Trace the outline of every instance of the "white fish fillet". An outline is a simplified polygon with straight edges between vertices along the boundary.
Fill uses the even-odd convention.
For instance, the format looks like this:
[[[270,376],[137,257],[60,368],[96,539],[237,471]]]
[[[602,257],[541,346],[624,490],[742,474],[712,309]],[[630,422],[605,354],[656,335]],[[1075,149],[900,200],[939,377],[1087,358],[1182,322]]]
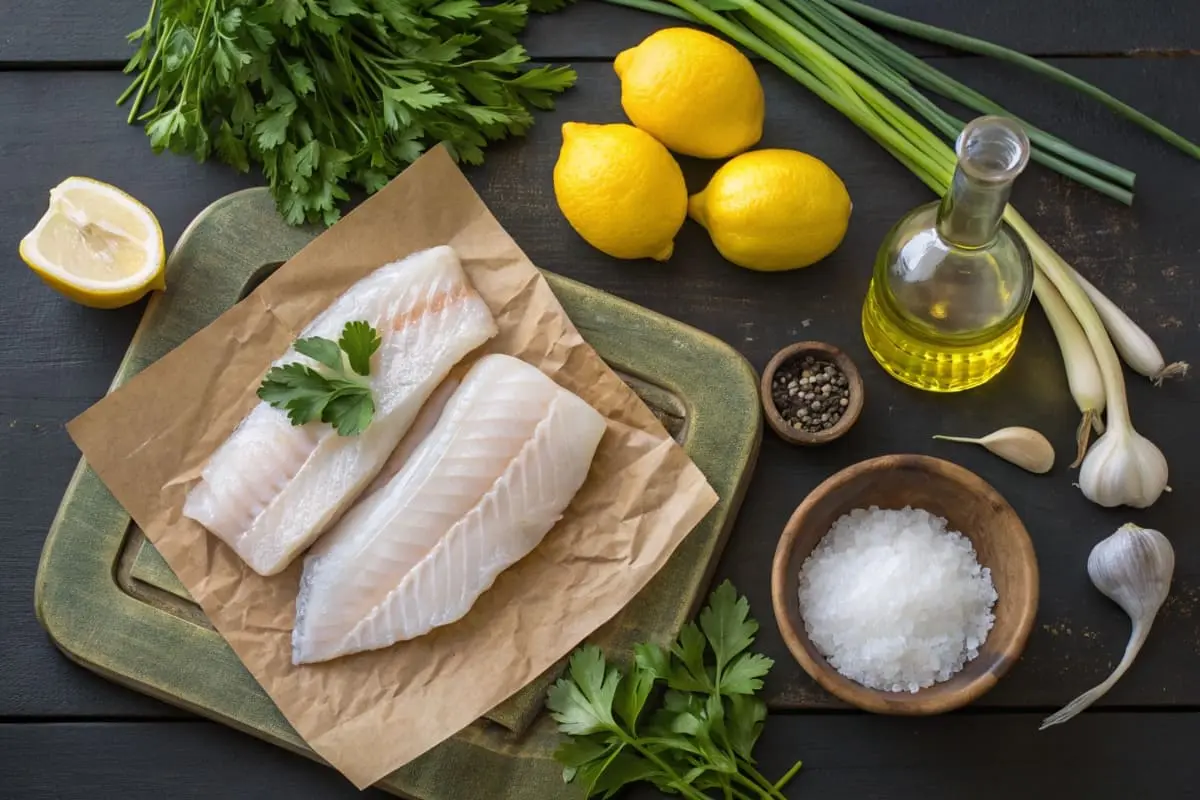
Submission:
[[[584,481],[605,428],[605,419],[582,399],[559,386],[536,368],[510,356],[492,355],[479,359],[450,398],[438,422],[389,482],[356,504],[310,552],[305,560],[293,637],[293,662],[311,663],[412,639],[463,617],[500,573],[532,551],[559,519]]]
[[[281,571],[344,511],[375,476],[413,422],[423,404],[458,361],[498,333],[494,318],[467,278],[453,249],[442,245],[382,267],[353,285],[303,330],[302,337],[317,336],[337,340],[347,321],[367,320],[379,331],[383,343],[373,358],[370,380],[376,407],[374,418],[362,434],[342,437],[327,423],[292,426],[285,413],[261,401],[214,454],[187,498],[183,512],[229,544],[248,565],[262,576]],[[310,361],[291,349],[274,364]]]

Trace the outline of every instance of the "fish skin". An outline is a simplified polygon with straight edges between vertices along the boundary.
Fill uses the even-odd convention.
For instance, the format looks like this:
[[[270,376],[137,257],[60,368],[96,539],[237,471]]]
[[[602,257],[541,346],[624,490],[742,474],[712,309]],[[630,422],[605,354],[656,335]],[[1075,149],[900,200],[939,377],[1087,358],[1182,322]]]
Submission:
[[[320,336],[337,341],[346,322],[365,318],[379,333],[383,342],[372,359],[370,382],[377,410],[369,426],[357,436],[339,436],[330,425],[317,422],[292,427],[284,412],[261,401],[211,457],[185,503],[183,514],[199,522],[229,545],[256,572],[267,577],[283,570],[346,510],[380,470],[429,397],[459,361],[499,332],[493,316],[466,276],[453,249],[440,245],[379,268],[350,287],[304,329],[300,337]],[[316,363],[290,349],[271,366],[298,361],[312,366]]]
[[[313,663],[409,640],[462,618],[501,572],[530,553],[558,521],[585,480],[606,425],[604,418],[581,398],[560,387],[536,368],[508,355],[488,355],[475,364],[452,395],[434,429],[410,452],[402,468],[383,486],[356,504],[305,557],[293,637],[293,663]]]

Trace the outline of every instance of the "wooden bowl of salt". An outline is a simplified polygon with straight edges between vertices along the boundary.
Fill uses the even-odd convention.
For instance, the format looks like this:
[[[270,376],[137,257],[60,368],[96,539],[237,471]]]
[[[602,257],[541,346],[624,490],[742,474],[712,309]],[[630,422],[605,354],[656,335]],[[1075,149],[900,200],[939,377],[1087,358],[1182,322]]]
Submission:
[[[920,455],[890,455],[859,462],[833,475],[813,490],[793,513],[778,543],[772,570],[772,595],[776,621],[791,653],[814,680],[840,700],[872,713],[931,716],[967,705],[989,691],[1020,657],[1035,620],[1039,593],[1037,561],[1031,540],[1016,512],[993,487],[968,470],[947,461]]]

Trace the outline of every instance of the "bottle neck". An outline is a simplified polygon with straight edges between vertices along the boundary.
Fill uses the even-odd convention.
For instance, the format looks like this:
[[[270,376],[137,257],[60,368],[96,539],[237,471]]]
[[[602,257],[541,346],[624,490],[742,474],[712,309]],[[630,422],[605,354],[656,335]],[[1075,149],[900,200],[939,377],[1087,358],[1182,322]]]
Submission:
[[[1012,189],[1013,180],[985,181],[969,176],[960,166],[956,169],[950,188],[944,196],[940,205],[937,218],[937,231],[943,239],[956,246],[973,249],[983,247],[995,240],[1000,228],[1004,211]]]

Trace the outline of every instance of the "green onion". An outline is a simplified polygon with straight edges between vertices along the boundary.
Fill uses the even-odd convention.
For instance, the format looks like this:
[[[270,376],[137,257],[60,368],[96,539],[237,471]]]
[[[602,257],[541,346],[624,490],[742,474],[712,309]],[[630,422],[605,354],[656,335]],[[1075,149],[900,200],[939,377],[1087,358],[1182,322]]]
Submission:
[[[1018,65],[1070,87],[1099,101],[1120,115],[1158,136],[1194,158],[1200,159],[1200,146],[1095,86],[1071,74],[1025,54],[979,39],[908,19],[871,7],[855,0],[818,0],[836,6],[849,13],[893,30],[959,50],[987,56]]]
[[[904,50],[832,5],[829,0],[785,0],[788,4],[808,17],[816,25],[828,32],[840,32],[847,46],[873,55],[882,69],[890,73],[893,80],[907,78],[945,98],[982,113],[1010,117],[1021,123],[1033,145],[1033,160],[1127,205],[1131,204],[1135,173],[1075,147],[1031,124],[979,93]],[[909,91],[918,97],[916,102],[888,87],[893,93],[944,133],[947,121],[956,126],[955,136],[964,123],[950,116],[910,86]],[[866,72],[879,83],[876,69]]]

